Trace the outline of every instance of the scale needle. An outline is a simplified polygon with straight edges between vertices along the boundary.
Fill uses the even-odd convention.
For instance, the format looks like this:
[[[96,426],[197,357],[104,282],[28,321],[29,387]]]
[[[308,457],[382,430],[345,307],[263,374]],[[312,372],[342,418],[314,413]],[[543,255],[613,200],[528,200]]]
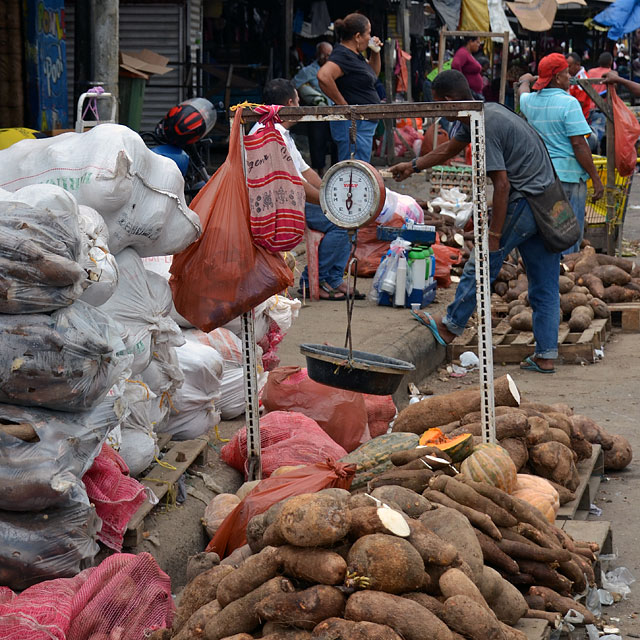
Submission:
[[[351,168],[348,190],[347,196],[345,204],[348,212],[352,207],[353,202],[352,195],[352,182],[353,168]]]

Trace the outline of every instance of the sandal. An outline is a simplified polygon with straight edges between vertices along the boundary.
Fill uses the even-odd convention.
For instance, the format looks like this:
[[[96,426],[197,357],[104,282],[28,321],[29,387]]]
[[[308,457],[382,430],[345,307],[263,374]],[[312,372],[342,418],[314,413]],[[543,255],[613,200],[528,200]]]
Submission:
[[[331,287],[325,280],[319,283],[320,288],[329,295],[326,297],[320,297],[319,300],[338,301],[342,301],[346,300],[346,296],[343,292],[336,288]]]
[[[413,311],[412,309],[411,313],[418,321],[429,329],[433,335],[436,341],[441,345],[446,347],[448,343],[443,339],[439,333],[437,325],[433,317],[429,313],[421,311]]]
[[[520,365],[520,369],[534,371],[540,373],[546,374],[550,374],[555,373],[555,368],[549,369],[544,369],[540,367],[537,363],[531,356],[527,356],[524,360]]]

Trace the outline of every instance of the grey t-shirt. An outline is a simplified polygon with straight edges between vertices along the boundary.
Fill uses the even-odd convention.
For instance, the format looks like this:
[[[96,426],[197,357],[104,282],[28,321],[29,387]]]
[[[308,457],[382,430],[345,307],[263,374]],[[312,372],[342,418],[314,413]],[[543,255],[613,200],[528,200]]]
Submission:
[[[484,108],[485,120],[486,172],[505,170],[511,186],[510,201],[525,195],[540,195],[555,179],[553,168],[544,144],[535,130],[523,119],[510,110],[497,103],[485,103]],[[467,125],[461,123],[453,138],[467,143],[471,142],[470,131]]]

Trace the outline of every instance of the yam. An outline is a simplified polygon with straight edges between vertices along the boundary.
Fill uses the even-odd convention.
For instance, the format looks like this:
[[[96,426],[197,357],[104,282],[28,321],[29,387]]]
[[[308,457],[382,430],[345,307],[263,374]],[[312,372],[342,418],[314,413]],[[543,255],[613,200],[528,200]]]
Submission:
[[[527,310],[527,308],[520,300],[516,300],[517,304],[510,308],[508,314],[508,319],[514,318],[514,317],[519,315]]]
[[[530,458],[529,463],[536,473],[536,474],[554,481],[572,491],[576,489],[579,483],[579,477],[577,469],[574,462],[572,451],[567,447],[561,443],[552,441],[536,445],[530,448]]]
[[[458,503],[450,498],[445,494],[439,491],[428,489],[422,494],[428,500],[456,510],[463,514],[469,521],[472,525],[492,538],[499,539],[502,537],[499,530],[488,515],[472,508]]]
[[[572,408],[568,404],[564,403],[554,403],[548,406],[552,409],[552,413],[558,414],[559,413],[568,417],[572,416],[574,412]]]
[[[563,444],[569,448],[571,448],[571,440],[569,436],[561,429],[551,428],[550,431],[552,441],[559,442]]]
[[[553,487],[557,491],[559,498],[559,503],[561,506],[570,502],[575,499],[575,493],[560,485],[552,481],[547,479],[547,480]]]
[[[483,571],[483,575],[478,587],[485,600],[498,619],[502,622],[511,625],[516,624],[519,619],[524,616],[528,609],[528,605],[525,599],[518,589],[507,580],[506,580],[496,571],[489,567],[485,567]]]
[[[174,632],[179,631],[193,614],[202,606],[211,601],[216,599],[218,587],[221,581],[236,570],[233,567],[220,565],[214,567],[199,575],[186,585],[180,597],[173,623],[173,628]]]
[[[532,310],[526,310],[526,309],[515,315],[509,319],[509,325],[514,329],[518,331],[532,331],[533,327],[533,314]]]
[[[445,601],[443,609],[443,617],[448,627],[472,640],[507,640],[497,618],[493,612],[479,604],[467,596],[457,595],[449,598]]]
[[[280,563],[278,548],[267,546],[259,553],[248,558],[240,567],[223,578],[218,585],[216,597],[223,608],[232,602],[241,598],[278,574]]]
[[[591,247],[586,247],[581,253],[581,257],[574,264],[573,271],[577,277],[585,273],[593,272],[599,265],[595,250]]]
[[[612,436],[610,435],[594,421],[586,416],[577,414],[570,417],[570,421],[571,425],[580,432],[587,441],[593,444],[600,444],[603,450],[607,450],[612,448],[614,441]]]
[[[443,459],[450,463],[451,459],[447,454],[436,447],[430,446],[419,446],[416,448],[392,453],[390,459],[393,465],[400,467],[417,460],[422,459],[425,455],[429,455]],[[443,463],[439,463],[431,461],[430,463],[433,469],[436,470],[448,466]]]
[[[439,580],[439,587],[443,596],[447,598],[458,595],[463,595],[470,598],[488,610],[489,606],[476,585],[461,571],[455,568],[451,568],[442,574]]]
[[[278,555],[285,575],[295,579],[317,584],[332,585],[342,584],[345,578],[347,565],[345,560],[338,554],[332,551],[324,549],[312,549],[289,546],[278,547]]]
[[[586,440],[580,430],[572,424],[570,436],[571,447],[570,447],[578,461],[589,459],[592,454],[592,444]]]
[[[560,294],[564,294],[570,292],[574,285],[574,282],[569,278],[565,276],[561,275],[559,278],[559,290]]]
[[[349,537],[353,540],[371,534],[380,533],[402,537],[407,537],[411,534],[409,526],[405,520],[406,515],[401,512],[385,507],[361,507],[356,509],[351,509],[351,525],[349,533]]]
[[[580,565],[572,559],[566,562],[559,563],[558,570],[561,574],[570,580],[572,584],[572,591],[575,593],[584,593],[587,587],[587,581]]]
[[[499,441],[505,438],[526,436],[529,430],[526,414],[519,411],[498,416],[495,419],[496,437]],[[452,436],[464,433],[470,433],[475,436],[482,436],[482,424],[480,421],[466,424],[450,434]]]
[[[266,513],[261,513],[252,517],[247,524],[246,531],[246,535],[247,543],[252,553],[258,553],[263,549],[265,545],[263,541],[264,533],[267,526],[265,523]]]
[[[604,285],[601,279],[595,275],[591,273],[586,273],[578,277],[577,282],[578,284],[587,288],[594,298],[601,298],[604,293]]]
[[[481,548],[474,531],[466,517],[455,510],[439,505],[437,509],[423,513],[418,520],[439,537],[456,548],[461,559],[469,565],[475,583],[482,576],[483,556]]]
[[[535,579],[535,584],[548,587],[552,589],[556,592],[567,596],[571,594],[571,581],[566,577],[561,575],[548,564],[531,560],[517,559],[521,572],[531,575]]]
[[[281,577],[271,579],[241,598],[229,604],[216,614],[207,620],[204,629],[204,640],[221,640],[227,636],[244,632],[250,633],[260,625],[260,619],[256,611],[256,607],[261,600],[278,593],[290,593],[295,590],[292,584],[288,579]]]
[[[580,293],[584,294],[588,297],[590,293],[587,287],[583,286],[574,285],[570,292],[571,293]]]
[[[461,418],[470,412],[480,410],[481,396],[479,388],[473,388],[453,392],[448,394],[429,397],[410,405],[401,411],[395,421],[393,428],[393,432],[410,432],[420,435],[429,428],[440,426]],[[495,380],[494,385],[495,403],[499,405],[516,406],[520,403],[520,395],[511,376],[507,374]]]
[[[583,615],[585,624],[596,624],[596,618],[587,608],[572,598],[563,596],[559,594],[552,589],[544,586],[535,585],[529,589],[529,595],[543,597],[546,610],[556,611],[564,616],[571,608]]]
[[[562,618],[560,614],[556,612],[548,612],[541,610],[531,608],[527,611],[523,617],[527,618],[538,619],[542,619],[547,621],[551,626],[554,630],[560,626]]]
[[[571,553],[565,549],[550,549],[504,539],[495,542],[499,549],[519,563],[520,559],[531,560],[542,563],[556,563],[567,562],[571,560]]]
[[[631,274],[615,265],[601,265],[594,269],[591,273],[600,280],[605,286],[616,285],[623,286],[631,280]]]
[[[319,494],[302,494],[288,499],[282,508],[276,522],[278,528],[287,542],[295,546],[304,547],[329,546],[336,543],[347,535],[350,527],[350,510],[345,507],[345,501],[329,495]]]
[[[595,576],[595,572],[593,567],[593,563],[595,563],[595,556],[591,559],[586,558],[578,553],[574,553],[572,556],[572,561],[580,568],[581,572],[586,578],[589,585],[594,585],[596,582]]]
[[[604,467],[605,471],[618,471],[623,469],[630,464],[632,457],[632,449],[630,443],[624,436],[618,434],[613,436],[613,446],[604,452]]]
[[[402,595],[403,598],[416,602],[441,619],[442,616],[443,602],[432,596],[425,593],[417,592],[407,593]]]
[[[429,481],[433,476],[433,471],[423,466],[423,469],[413,470],[408,470],[392,469],[381,474],[372,479],[368,484],[370,490],[383,486],[387,486],[391,485],[405,488],[419,494],[428,486]]]
[[[421,495],[411,490],[404,487],[393,485],[389,485],[376,488],[370,493],[373,497],[387,504],[394,503],[400,507],[402,511],[411,517],[416,518],[426,511],[430,510],[432,507],[428,500]]]
[[[273,623],[266,623],[263,628],[263,635],[261,636],[261,640],[309,640],[313,636],[310,632],[292,628],[281,627],[276,630],[265,633],[264,628],[269,629],[268,625]],[[275,627],[278,625],[272,625]]]
[[[528,636],[523,632],[511,626],[499,621],[499,624],[504,634],[506,640],[528,640]]]
[[[640,295],[638,292],[615,285],[606,287],[602,296],[602,300],[606,303],[614,303],[629,302],[640,299]]]
[[[568,322],[569,330],[575,332],[581,332],[586,330],[590,325],[594,317],[594,310],[588,305],[582,306],[574,307]]]
[[[602,299],[594,297],[589,302],[589,306],[593,309],[594,313],[594,317],[597,319],[606,319],[610,317],[610,311],[608,306]]]
[[[408,523],[411,533],[408,540],[420,555],[425,565],[430,564],[438,566],[450,566],[458,557],[457,547],[440,536],[429,528],[422,522],[418,520],[409,520]]]
[[[633,274],[637,269],[637,267],[633,260],[628,259],[615,256],[610,256],[606,254],[597,254],[596,257],[599,265],[614,265],[622,269],[628,273],[633,275]]]
[[[485,565],[490,565],[499,569],[505,573],[511,574],[515,574],[519,572],[518,564],[497,546],[496,541],[492,539],[480,531],[476,530],[475,533],[481,548]]]
[[[568,293],[560,296],[560,305],[562,313],[569,316],[575,307],[588,305],[589,301],[586,295],[582,293]]]
[[[557,412],[550,412],[545,414],[545,418],[548,423],[550,428],[559,429],[563,431],[570,437],[572,431],[571,422],[570,418],[566,414]]]
[[[495,418],[512,413],[519,413],[526,415],[519,407],[513,406],[495,406]],[[481,411],[474,411],[462,417],[459,423],[460,427],[470,423],[481,422]]]
[[[410,600],[390,594],[372,591],[355,592],[349,597],[345,610],[345,618],[349,620],[372,622],[389,626],[405,640],[453,640],[451,633],[447,625],[427,609],[419,604]]]
[[[248,544],[247,544],[234,550],[230,555],[223,559],[220,563],[222,565],[228,565],[236,568],[242,564],[245,560],[253,554],[252,550]]]
[[[348,555],[348,573],[359,578],[364,577],[369,579],[369,588],[373,590],[396,594],[412,591],[419,590],[424,582],[424,563],[422,557],[412,544],[405,539],[383,534],[371,534],[358,539],[352,546]]]
[[[213,552],[200,552],[188,558],[186,570],[186,582],[187,584],[193,580],[197,576],[220,564],[220,558],[218,554]]]
[[[339,618],[329,618],[319,624],[315,627],[310,637],[315,640],[403,640],[390,626],[363,621],[361,622],[356,622]]]
[[[261,619],[271,621],[304,629],[311,630],[318,624],[327,618],[343,616],[345,606],[345,597],[340,590],[332,586],[324,585],[316,585],[307,589],[291,593],[275,593],[265,598],[258,603],[255,610]]]
[[[519,472],[528,461],[529,456],[525,438],[515,437],[510,437],[499,440],[499,444],[505,449],[513,461],[517,471]]]
[[[495,281],[493,285],[493,290],[497,295],[501,297],[505,295],[506,294],[508,290],[508,286],[507,282],[501,281]]]
[[[222,609],[218,601],[215,599],[199,607],[185,622],[181,623],[179,632],[176,626],[176,619],[174,619],[173,630],[172,628],[174,640],[191,640],[197,638],[204,638],[205,626],[208,620],[219,613]]]
[[[529,430],[526,439],[528,446],[531,447],[551,440],[551,436],[549,423],[546,419],[533,416],[528,418]]]

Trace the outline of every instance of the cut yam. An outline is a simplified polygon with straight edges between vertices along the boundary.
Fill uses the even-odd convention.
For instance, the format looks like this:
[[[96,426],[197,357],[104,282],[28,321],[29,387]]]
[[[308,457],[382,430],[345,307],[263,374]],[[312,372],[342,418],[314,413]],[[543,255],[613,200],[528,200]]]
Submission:
[[[403,515],[397,511],[384,507],[363,507],[351,510],[351,525],[349,533],[349,538],[356,539],[368,535],[376,533],[382,533],[407,538],[410,534],[410,529]]]

